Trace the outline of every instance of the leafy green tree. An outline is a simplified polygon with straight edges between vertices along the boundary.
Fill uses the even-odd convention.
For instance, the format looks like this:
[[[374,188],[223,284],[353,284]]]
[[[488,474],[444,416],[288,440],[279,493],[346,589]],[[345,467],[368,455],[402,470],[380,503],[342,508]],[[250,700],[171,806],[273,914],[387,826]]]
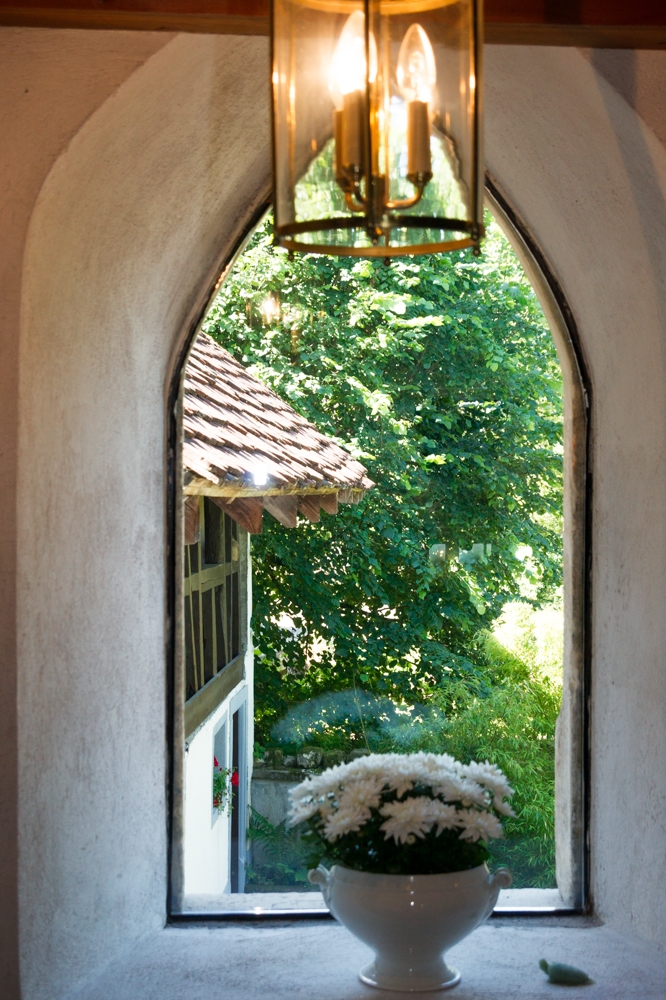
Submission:
[[[535,606],[551,600],[561,581],[562,429],[561,375],[553,342],[535,296],[505,238],[493,222],[480,259],[467,252],[398,259],[392,263],[312,255],[293,257],[272,246],[269,221],[259,227],[220,292],[203,328],[295,408],[364,463],[375,485],[360,503],[289,530],[265,517],[263,534],[253,539],[257,739],[269,743],[272,726],[294,705],[328,691],[359,689],[405,704],[436,702],[445,708],[462,682],[470,695],[489,696],[492,686],[479,630],[490,626],[506,602],[526,594]],[[428,556],[433,543],[447,546],[445,564],[435,565]]]

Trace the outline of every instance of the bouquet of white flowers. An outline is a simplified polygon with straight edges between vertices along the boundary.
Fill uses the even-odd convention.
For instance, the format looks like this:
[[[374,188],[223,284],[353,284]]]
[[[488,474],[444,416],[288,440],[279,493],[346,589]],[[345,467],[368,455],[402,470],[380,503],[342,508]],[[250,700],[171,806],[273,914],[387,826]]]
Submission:
[[[483,863],[490,855],[484,842],[504,835],[499,816],[515,815],[506,800],[514,793],[501,770],[488,762],[463,765],[450,756],[420,752],[412,754],[372,754],[309,777],[291,791],[290,825],[306,824],[304,836],[314,848],[312,862],[326,859],[360,871],[391,874],[434,874],[470,869]]]

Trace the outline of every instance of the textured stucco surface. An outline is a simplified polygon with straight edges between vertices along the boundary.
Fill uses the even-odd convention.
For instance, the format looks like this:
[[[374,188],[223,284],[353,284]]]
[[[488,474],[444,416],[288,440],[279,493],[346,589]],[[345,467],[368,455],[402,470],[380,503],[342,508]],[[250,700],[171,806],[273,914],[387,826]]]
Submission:
[[[18,793],[16,592],[17,461],[19,328],[21,301],[21,274],[27,230],[37,197],[52,164],[97,106],[119,86],[143,61],[169,41],[169,36],[127,33],[51,32],[4,28],[0,30],[0,284],[0,901],[0,984],[10,992],[18,989],[17,913],[18,893],[17,797]]]
[[[661,888],[666,878],[666,790],[660,777],[666,770],[666,341],[666,153],[658,138],[609,82],[595,73],[592,63],[572,49],[491,49],[487,54],[487,142],[489,167],[543,249],[574,311],[593,388],[592,758],[592,893],[598,914],[624,930],[666,945],[666,897]],[[666,56],[652,53],[651,73],[658,58],[666,69]],[[657,95],[648,108],[654,123],[657,115]],[[662,89],[662,117],[666,120],[666,92]]]
[[[402,998],[415,995],[378,990],[362,985],[357,977],[358,969],[369,962],[373,954],[340,925],[328,922],[319,924],[294,924],[274,927],[239,925],[210,929],[169,929],[149,938],[123,961],[115,964],[71,1000],[234,1000],[364,1000]],[[621,935],[608,929],[569,922],[569,926],[502,921],[490,921],[447,954],[447,961],[462,972],[462,981],[451,993],[421,994],[465,1000],[547,1000],[567,992],[566,988],[550,984],[538,966],[540,958],[567,962],[585,970],[595,984],[572,989],[574,994],[589,1000],[662,1000],[666,963],[664,956],[649,948],[629,944]]]
[[[19,639],[20,838],[25,850],[20,880],[22,979],[25,998],[56,998],[138,936],[163,924],[166,898],[165,549],[165,395],[171,355],[227,249],[268,184],[267,43],[262,39],[180,36],[166,45],[89,118],[52,169],[33,214],[24,262],[20,362],[19,563],[17,580]]]
[[[90,997],[165,997],[251,996],[271,991],[270,948],[246,949],[233,935],[209,937],[204,986],[184,962],[213,931],[159,933],[166,904],[165,603],[165,403],[172,359],[227,251],[269,187],[269,156],[266,40],[0,29],[0,136],[2,249],[0,280],[0,656],[0,921],[3,1000],[56,1000],[69,995],[144,936],[153,934],[143,967],[138,954]],[[636,62],[633,86],[623,95],[621,77],[574,50],[493,48],[487,52],[487,145],[489,169],[536,237],[565,291],[578,323],[594,391],[594,474],[592,887],[598,912],[612,927],[662,946],[666,941],[666,669],[665,325],[666,173],[662,101],[649,81],[666,66],[666,53]],[[309,995],[327,942],[298,935],[292,941],[283,995]],[[516,995],[539,996],[509,971],[522,968],[529,940],[517,926],[500,969]],[[560,942],[568,957],[592,955],[599,931],[574,930]],[[633,953],[609,930],[607,960]],[[21,989],[17,985],[17,872],[19,868]],[[476,995],[486,997],[503,976],[490,970]],[[350,971],[348,996],[361,995]]]

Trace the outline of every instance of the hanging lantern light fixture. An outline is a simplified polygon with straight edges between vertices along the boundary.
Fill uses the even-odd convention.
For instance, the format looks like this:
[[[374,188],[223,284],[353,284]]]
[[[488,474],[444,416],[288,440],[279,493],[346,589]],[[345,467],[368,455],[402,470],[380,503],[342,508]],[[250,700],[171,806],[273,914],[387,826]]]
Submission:
[[[272,0],[272,65],[275,235],[277,244],[294,251],[385,257],[477,247],[483,234],[483,174],[481,140],[481,94],[482,0]]]

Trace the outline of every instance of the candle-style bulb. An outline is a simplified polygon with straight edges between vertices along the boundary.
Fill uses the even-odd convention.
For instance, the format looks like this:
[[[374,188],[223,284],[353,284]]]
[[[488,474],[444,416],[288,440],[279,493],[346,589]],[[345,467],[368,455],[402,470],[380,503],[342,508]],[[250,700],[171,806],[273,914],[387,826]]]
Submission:
[[[435,59],[433,49],[427,34],[420,24],[414,22],[406,32],[399,51],[396,77],[399,88],[404,99],[409,102],[417,101],[431,104],[437,77]]]
[[[333,115],[335,146],[335,174],[338,182],[347,192],[353,188],[354,178],[365,172],[365,125],[367,114],[366,85],[368,76],[371,83],[377,78],[377,49],[374,35],[370,34],[369,43],[370,67],[367,73],[365,22],[365,16],[362,10],[356,10],[347,18],[334,51],[329,70],[329,91],[336,109]]]
[[[336,108],[343,109],[344,95],[359,91],[365,92],[366,84],[365,16],[362,10],[356,10],[348,18],[342,30],[331,61],[329,76],[329,92]],[[372,83],[377,77],[377,49],[374,35],[371,33],[369,42],[370,52],[370,67],[369,78]]]
[[[406,32],[399,51],[396,76],[399,88],[407,104],[407,133],[408,161],[407,178],[421,190],[432,176],[430,144],[430,113],[436,79],[436,66],[432,46],[424,29],[417,23],[413,23]]]

